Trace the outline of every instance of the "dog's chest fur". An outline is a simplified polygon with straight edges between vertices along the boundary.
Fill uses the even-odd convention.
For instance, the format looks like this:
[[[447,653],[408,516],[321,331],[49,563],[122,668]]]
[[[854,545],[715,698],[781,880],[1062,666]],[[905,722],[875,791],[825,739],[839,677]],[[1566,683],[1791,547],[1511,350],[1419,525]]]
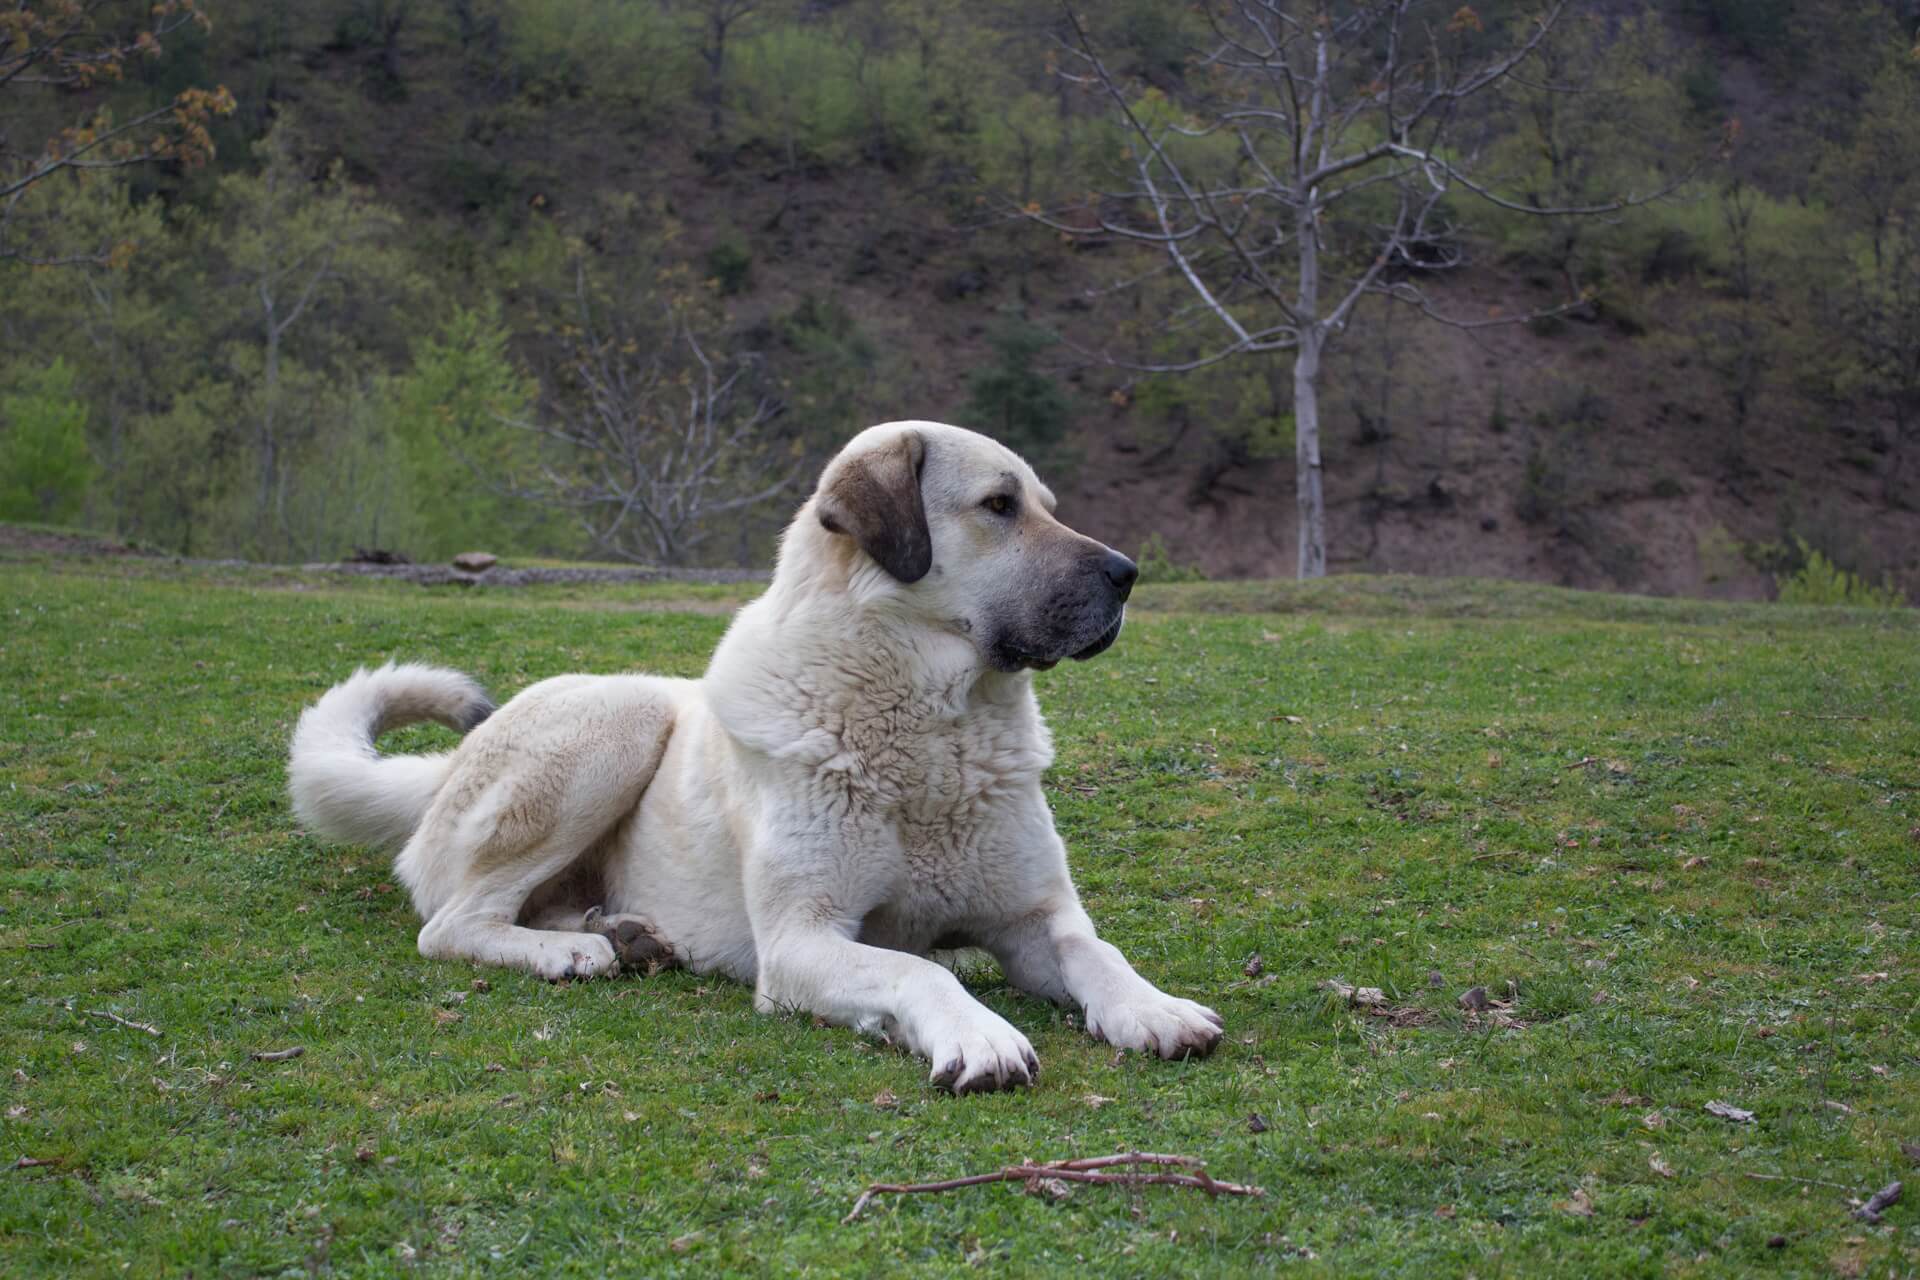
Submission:
[[[964,943],[968,921],[993,912],[1002,896],[1025,885],[1027,861],[1038,853],[1019,838],[1021,824],[1008,818],[1009,807],[1027,803],[1052,755],[1050,737],[1029,692],[1022,686],[1016,696],[1002,700],[973,700],[958,717],[945,712],[936,699],[924,706],[912,733],[890,736],[884,757],[853,751],[860,765],[837,781],[855,791],[853,803],[866,806],[890,826],[898,842],[898,861],[874,879],[878,900],[865,914],[860,935],[868,943],[916,952]],[[850,745],[861,737],[855,724],[848,724]]]

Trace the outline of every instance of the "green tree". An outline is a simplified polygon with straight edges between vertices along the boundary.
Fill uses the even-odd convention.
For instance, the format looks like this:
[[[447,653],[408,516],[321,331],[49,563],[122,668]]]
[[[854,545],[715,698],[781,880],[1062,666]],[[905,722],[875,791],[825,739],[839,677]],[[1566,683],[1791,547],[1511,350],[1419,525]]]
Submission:
[[[338,531],[315,527],[295,528],[287,498],[303,461],[326,453],[332,434],[349,432],[341,390],[368,377],[366,349],[395,341],[397,302],[415,287],[404,260],[390,245],[398,217],[347,182],[340,162],[329,163],[319,181],[309,179],[293,124],[282,118],[256,147],[260,171],[226,177],[219,185],[213,251],[227,311],[226,374],[239,391],[254,480],[250,524],[254,552],[272,557],[317,550]]]
[[[1040,452],[1058,443],[1069,423],[1070,407],[1057,382],[1034,366],[1040,354],[1061,341],[1056,333],[1019,317],[1008,317],[988,338],[997,360],[975,372],[968,380],[969,398],[958,416],[961,423],[992,435],[1015,449]]]
[[[18,390],[0,399],[0,519],[63,523],[79,515],[95,468],[86,440],[87,409],[74,392],[74,372],[62,359],[23,377]]]
[[[495,300],[475,308],[457,308],[439,333],[417,344],[410,369],[385,383],[380,412],[396,446],[405,512],[393,521],[389,538],[415,555],[441,557],[469,549],[525,545],[545,530],[548,518],[536,508],[509,496],[507,490],[534,462],[527,437],[506,424],[527,416],[538,387],[515,366],[508,349],[509,335]]]

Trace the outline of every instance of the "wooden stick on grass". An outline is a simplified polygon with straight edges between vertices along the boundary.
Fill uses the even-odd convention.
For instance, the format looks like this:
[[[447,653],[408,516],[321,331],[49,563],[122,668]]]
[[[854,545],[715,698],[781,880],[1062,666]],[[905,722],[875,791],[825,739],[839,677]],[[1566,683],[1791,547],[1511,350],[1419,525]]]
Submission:
[[[162,1034],[161,1030],[152,1024],[133,1021],[107,1011],[87,1010],[88,1015],[103,1017],[117,1024],[158,1037]]]
[[[302,1056],[305,1051],[304,1047],[296,1045],[285,1049],[274,1051],[257,1051],[250,1053],[249,1057],[256,1061],[275,1062],[287,1061]]]
[[[1028,1161],[992,1172],[933,1182],[900,1184],[872,1183],[860,1196],[842,1224],[855,1221],[876,1194],[941,1192],[986,1183],[1020,1181],[1031,1185],[1042,1178],[1114,1185],[1161,1185],[1184,1186],[1206,1191],[1210,1195],[1265,1196],[1264,1188],[1216,1180],[1207,1173],[1203,1160],[1189,1156],[1129,1151],[1107,1156],[1057,1160],[1038,1164]],[[1192,1173],[1101,1172],[1115,1166],[1155,1166],[1190,1168]]]

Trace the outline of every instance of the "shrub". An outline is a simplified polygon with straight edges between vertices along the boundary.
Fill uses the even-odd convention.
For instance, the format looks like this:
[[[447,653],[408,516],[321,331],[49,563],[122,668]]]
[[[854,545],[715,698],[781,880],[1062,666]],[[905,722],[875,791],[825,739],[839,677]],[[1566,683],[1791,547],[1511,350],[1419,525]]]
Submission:
[[[1776,576],[1779,603],[1787,604],[1894,609],[1904,607],[1907,602],[1903,593],[1885,576],[1878,586],[1840,567],[1802,539],[1795,539],[1804,561],[1793,573]]]
[[[1168,583],[1205,581],[1208,575],[1197,566],[1180,564],[1173,559],[1161,535],[1157,532],[1149,534],[1135,558],[1141,581],[1152,583]]]
[[[1057,333],[1018,317],[1010,317],[988,338],[997,360],[974,373],[968,380],[969,398],[960,415],[961,424],[990,433],[1014,449],[1042,449],[1057,442],[1065,432],[1069,416],[1069,401],[1051,377],[1033,367],[1038,354],[1059,342]]]
[[[73,370],[61,359],[21,380],[20,390],[0,398],[0,519],[61,523],[77,518],[95,467],[86,439],[87,408],[75,395]]]
[[[720,293],[724,296],[731,296],[743,292],[751,282],[752,255],[746,247],[736,240],[729,238],[714,246],[706,256],[707,275],[717,283]]]

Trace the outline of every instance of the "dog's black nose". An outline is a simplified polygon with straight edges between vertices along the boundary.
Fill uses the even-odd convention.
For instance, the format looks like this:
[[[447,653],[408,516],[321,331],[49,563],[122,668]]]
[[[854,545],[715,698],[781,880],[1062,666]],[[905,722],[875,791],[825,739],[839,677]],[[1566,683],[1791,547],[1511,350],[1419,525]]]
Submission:
[[[1103,558],[1102,567],[1106,577],[1116,590],[1120,600],[1125,601],[1138,577],[1138,568],[1134,562],[1120,553],[1108,550]]]

